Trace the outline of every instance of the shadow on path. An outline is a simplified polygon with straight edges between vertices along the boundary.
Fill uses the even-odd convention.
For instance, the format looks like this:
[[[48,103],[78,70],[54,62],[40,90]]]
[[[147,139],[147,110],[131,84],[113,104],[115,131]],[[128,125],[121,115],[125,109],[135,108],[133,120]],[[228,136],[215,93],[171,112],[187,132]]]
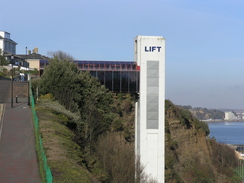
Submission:
[[[34,130],[32,121],[31,110],[27,104],[27,98],[22,98],[20,103],[14,103],[14,107],[11,109],[11,103],[7,102],[5,105],[5,112],[3,118],[3,126],[1,138],[0,143],[0,182],[7,183],[42,183],[39,175],[37,158],[35,148]]]

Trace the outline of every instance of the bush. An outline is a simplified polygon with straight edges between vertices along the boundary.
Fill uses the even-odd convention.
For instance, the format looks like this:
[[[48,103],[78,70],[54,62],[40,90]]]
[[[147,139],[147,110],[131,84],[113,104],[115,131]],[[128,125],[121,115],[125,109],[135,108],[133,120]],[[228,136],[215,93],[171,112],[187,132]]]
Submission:
[[[183,109],[181,110],[181,114],[179,118],[179,119],[183,127],[184,126],[185,126],[189,129],[191,126],[191,122],[189,121],[192,121],[192,116],[190,112],[191,111],[185,110],[187,109]]]
[[[123,125],[121,121],[122,120],[117,119],[113,121],[112,126],[113,131],[119,131],[123,130]]]
[[[115,183],[134,182],[135,168],[134,148],[132,148],[128,145],[124,145],[123,141],[118,140],[116,133],[113,134],[115,135],[110,134],[108,135],[104,135],[100,137],[96,146],[96,151],[98,158],[99,164],[98,162],[99,169],[102,169],[106,172],[101,172],[100,177],[106,178],[108,180],[103,180],[103,182],[113,182]]]
[[[201,127],[204,131],[205,132],[205,136],[208,136],[210,134],[210,130],[208,124],[206,122],[200,121],[200,125]]]
[[[50,93],[53,94],[54,98],[56,99],[69,110],[73,111],[71,112],[75,112],[79,109],[77,103],[81,97],[79,91],[81,91],[82,84],[82,80],[79,74],[79,72],[75,64],[70,62],[67,60],[60,60],[54,59],[50,61],[49,65],[45,67],[45,69],[44,73],[41,77],[41,83],[40,81],[41,88],[41,92],[44,94]]]
[[[55,100],[53,94],[49,93],[45,95],[41,95],[40,98],[41,99],[48,99],[52,101],[54,101]]]
[[[212,151],[211,157],[214,165],[218,171],[219,172],[229,177],[231,177],[235,176],[234,167],[235,169],[238,165],[238,159],[234,150],[227,145],[218,143],[214,140],[213,139],[209,139]]]

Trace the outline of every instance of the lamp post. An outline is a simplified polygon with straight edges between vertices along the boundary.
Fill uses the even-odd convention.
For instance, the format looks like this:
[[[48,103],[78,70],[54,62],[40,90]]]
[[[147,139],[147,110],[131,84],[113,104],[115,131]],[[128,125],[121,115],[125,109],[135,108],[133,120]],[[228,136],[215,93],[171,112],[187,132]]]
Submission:
[[[27,63],[27,53],[28,49],[29,48],[25,47],[26,51],[26,60],[25,60]]]
[[[25,65],[25,67],[26,69],[24,70],[27,70],[28,64],[27,59],[27,55],[28,47],[25,47],[26,51]],[[26,72],[25,74],[27,75],[27,82],[29,80],[29,76]]]
[[[28,88],[28,100],[27,104],[29,107],[30,103],[30,90],[29,86],[30,88],[29,81],[30,83],[29,78],[29,74],[27,74],[27,78],[28,86],[27,84]],[[27,53],[28,49],[29,48],[25,47],[26,51],[26,61],[25,59],[26,63],[25,64],[27,64]],[[26,66],[27,66],[28,65],[26,65]]]
[[[14,60],[14,56],[12,53],[11,57],[11,61],[12,65],[11,63],[12,67],[12,72],[11,85],[12,85],[11,90],[11,108],[13,108],[13,64]]]

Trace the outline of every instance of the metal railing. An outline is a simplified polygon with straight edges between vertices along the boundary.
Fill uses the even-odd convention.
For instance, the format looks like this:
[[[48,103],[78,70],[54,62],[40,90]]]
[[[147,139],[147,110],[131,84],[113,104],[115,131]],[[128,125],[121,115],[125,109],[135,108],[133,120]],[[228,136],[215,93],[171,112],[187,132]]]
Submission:
[[[237,174],[239,175],[242,180],[244,180],[244,160],[239,160],[239,164],[237,168],[236,169]]]
[[[30,98],[31,109],[33,117],[34,126],[35,130],[36,146],[36,150],[37,152],[39,165],[41,173],[41,175],[43,171],[44,173],[46,183],[52,183],[53,178],[52,175],[52,174],[47,162],[47,158],[45,152],[42,141],[42,138],[39,129],[39,121],[36,113],[35,106],[34,98],[32,93],[31,86],[31,82],[29,81],[30,82],[29,86]]]

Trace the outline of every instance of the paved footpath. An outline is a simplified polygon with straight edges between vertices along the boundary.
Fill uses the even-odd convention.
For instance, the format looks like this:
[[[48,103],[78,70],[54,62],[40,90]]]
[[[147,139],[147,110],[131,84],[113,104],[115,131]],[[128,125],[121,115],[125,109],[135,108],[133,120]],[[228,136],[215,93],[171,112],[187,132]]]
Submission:
[[[39,175],[37,159],[35,148],[34,131],[33,123],[32,121],[31,110],[27,104],[27,98],[23,98],[18,101],[20,103],[14,103],[14,108],[11,108],[10,102],[5,103],[5,110],[2,123],[3,124],[1,137],[0,140],[0,183],[42,183]]]

